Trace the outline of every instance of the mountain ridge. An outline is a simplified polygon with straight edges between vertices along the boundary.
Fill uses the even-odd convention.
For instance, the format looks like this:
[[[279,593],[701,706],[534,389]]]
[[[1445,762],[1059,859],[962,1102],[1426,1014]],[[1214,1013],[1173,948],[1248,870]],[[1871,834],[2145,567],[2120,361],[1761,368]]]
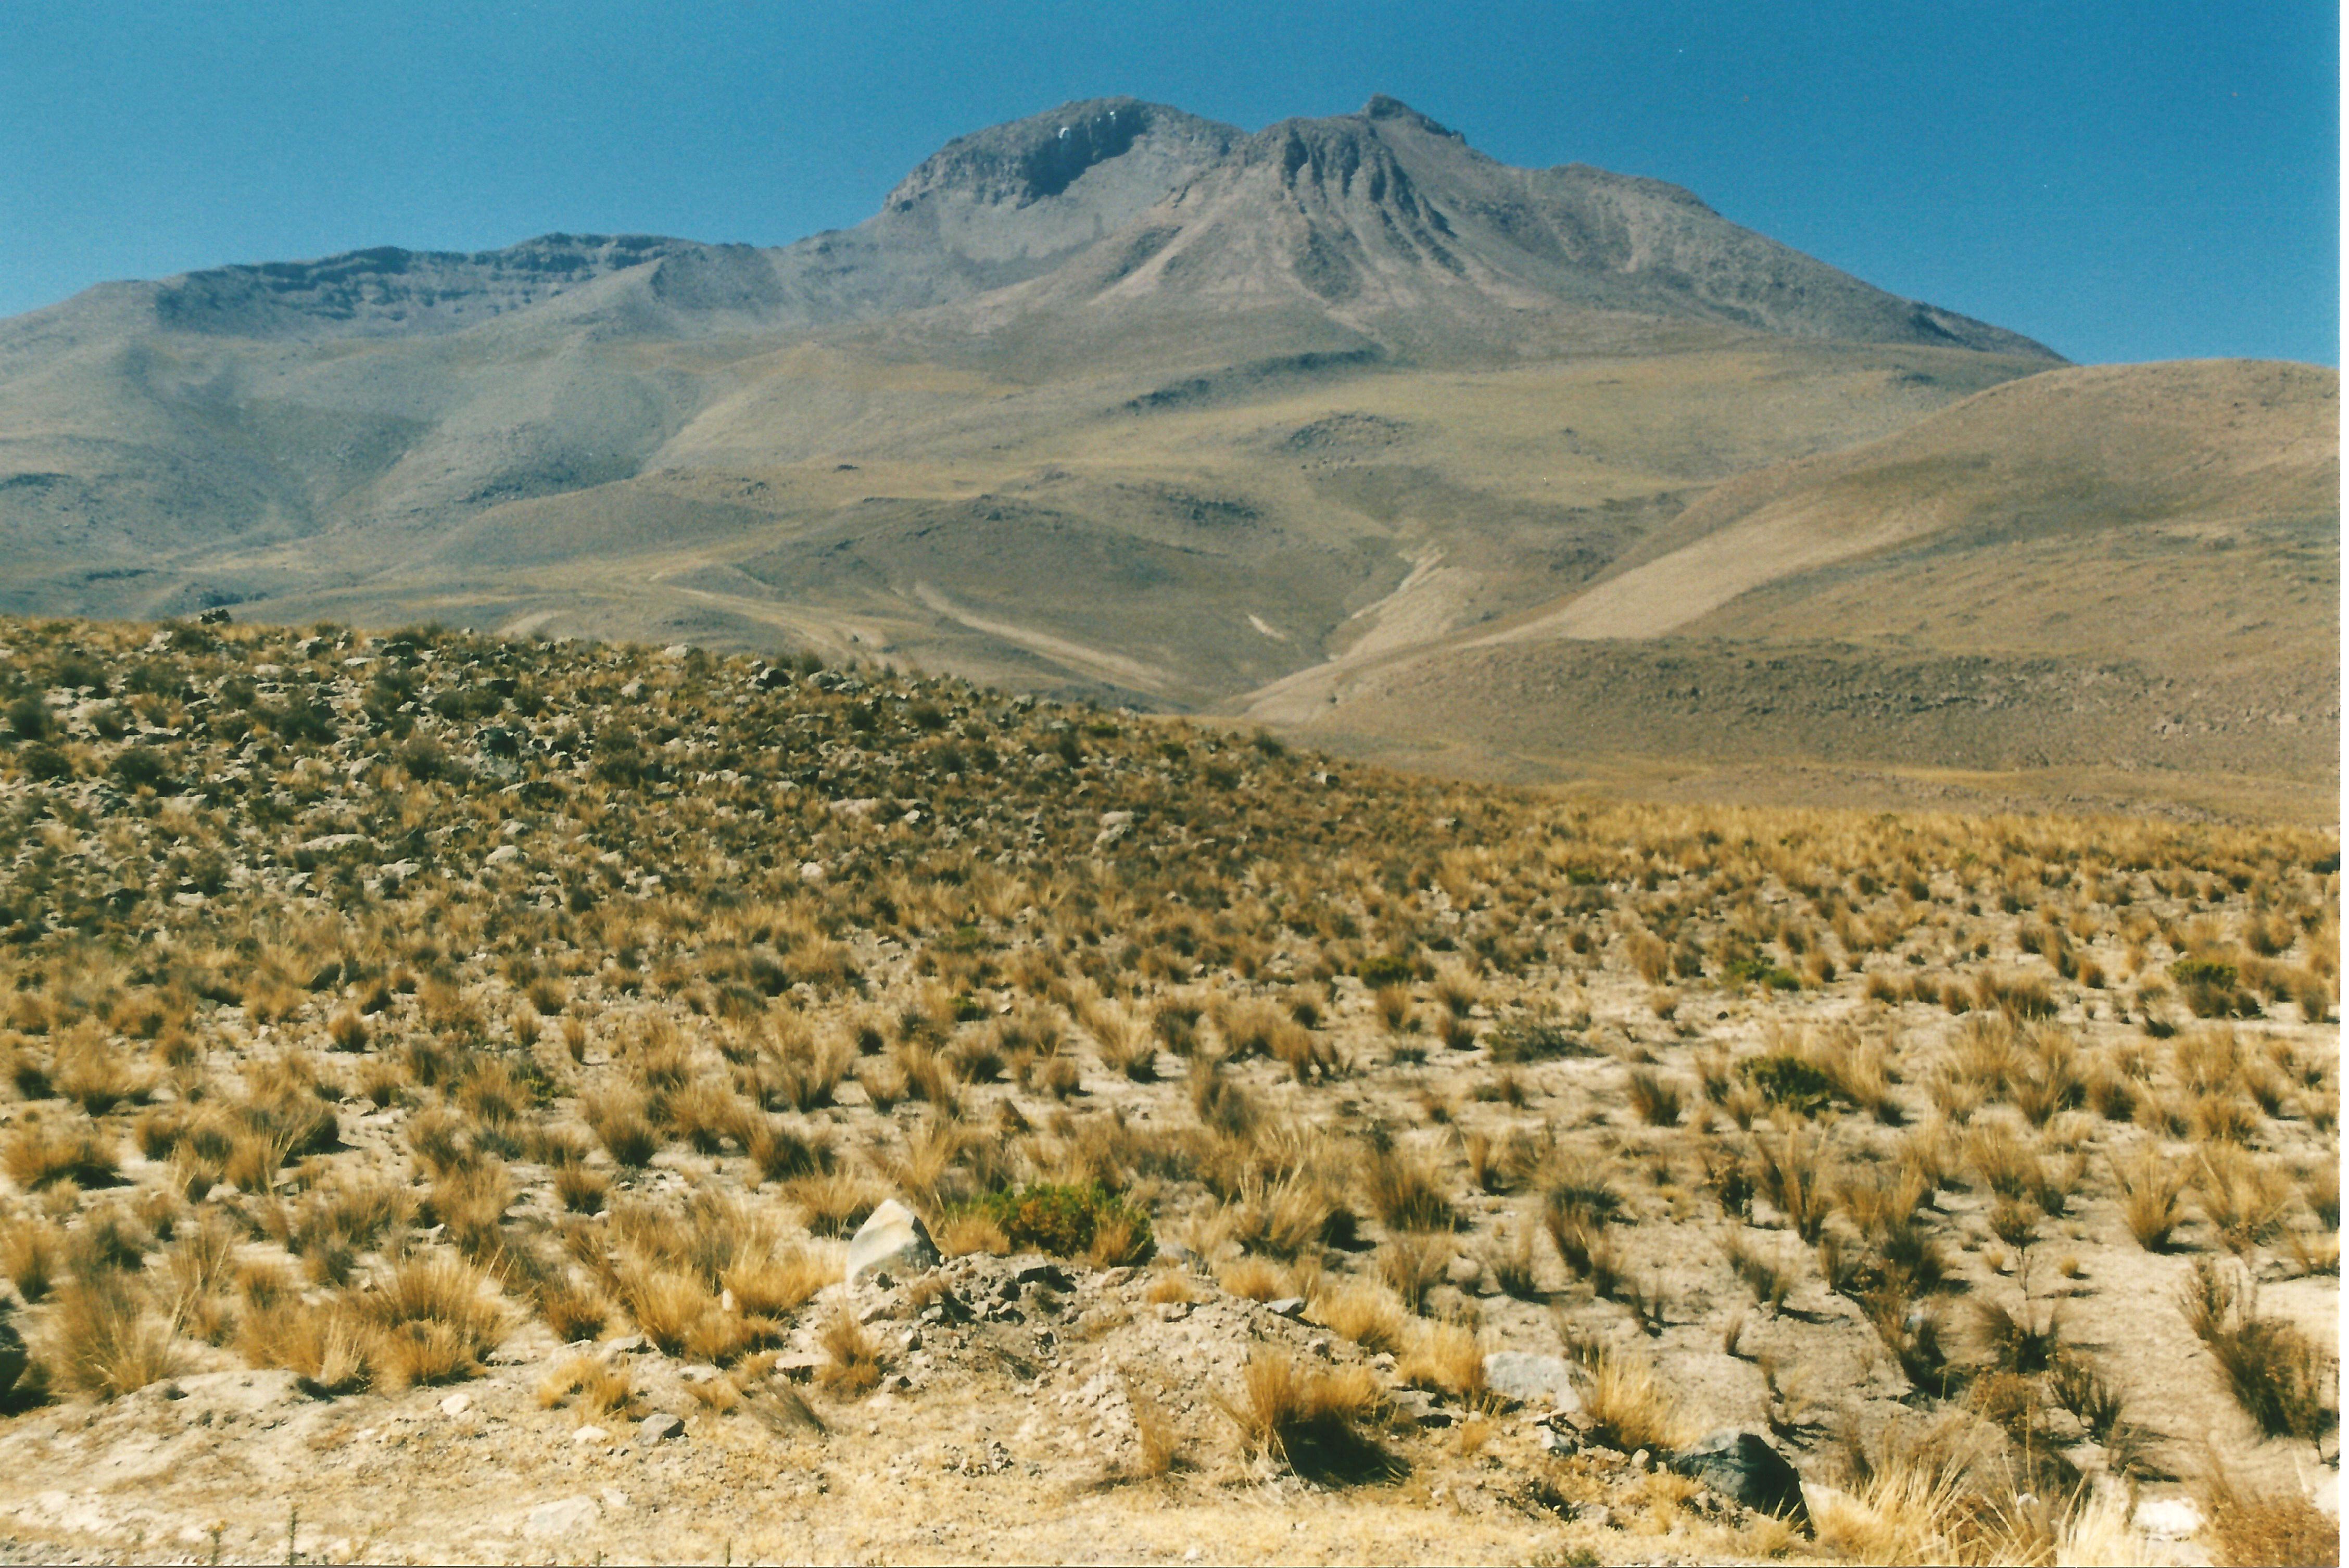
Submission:
[[[1087,99],[955,139],[907,173],[865,222],[779,247],[717,244],[658,235],[549,233],[488,252],[424,252],[383,245],[315,259],[205,268],[147,284],[158,328],[202,335],[272,337],[399,336],[456,332],[641,271],[651,296],[682,313],[774,326],[818,327],[947,305],[1046,275],[1093,247],[1111,248],[1094,294],[1143,276],[1164,295],[1169,272],[1207,274],[1222,308],[1290,283],[1376,335],[1361,298],[1367,289],[1393,309],[1427,303],[1412,291],[1378,290],[1398,256],[1488,287],[1494,304],[1521,311],[1549,307],[1688,315],[1759,330],[1877,341],[1933,342],[2058,359],[2040,344],[1945,310],[1892,295],[1725,221],[1689,191],[1577,164],[1518,170],[1475,150],[1462,134],[1382,94],[1352,115],[1284,119],[1254,133],[1130,98]],[[1294,218],[1269,255],[1263,234],[1233,235],[1235,204],[1201,186],[1239,186],[1240,225],[1263,223],[1269,170]],[[1423,200],[1430,167],[1472,193]],[[1203,218],[1215,232],[1204,240],[1185,231]],[[1758,285],[1723,282],[1760,272]]]
[[[2036,469],[1987,497],[1989,522],[1856,558],[1835,531],[1870,539],[1868,506],[1928,514],[1934,469],[1868,455],[1990,388],[2051,386],[2077,372],[2028,337],[1888,293],[1730,222],[1680,187],[1577,164],[1519,170],[1398,99],[1247,130],[1135,98],[1083,99],[954,139],[905,172],[864,222],[773,248],[641,235],[550,234],[492,253],[371,251],[108,285],[0,325],[0,612],[169,616],[222,604],[264,619],[413,622],[772,649],[919,665],[1016,687],[1270,724],[1389,758],[1533,777],[1581,775],[1577,747],[1754,735],[1753,712],[1807,712],[1799,752],[1854,765],[2050,757],[2147,763],[2147,725],[2193,725],[2221,697],[2300,715],[2309,727],[2254,735],[2243,766],[2321,773],[2331,635],[2297,608],[2258,645],[2282,674],[2196,696],[2175,648],[2122,677],[2137,704],[2066,747],[2000,748],[2000,720],[1937,727],[1873,697],[1813,709],[1740,674],[1740,648],[1796,647],[1913,601],[1916,641],[1787,655],[1841,692],[1944,677],[1987,703],[2072,690],[2048,667],[2122,668],[2109,640],[2081,647],[2062,624],[2064,573],[2097,576],[2099,550],[2129,562],[2100,628],[2152,618],[2172,566],[2240,606],[2337,573],[2337,531],[2305,514],[2309,463],[2284,516],[2232,457],[2197,481],[2114,470],[2103,448],[2113,404],[2017,391]],[[2230,453],[2235,380],[2113,367],[2147,453]],[[1968,594],[1999,596],[1999,520],[2043,494],[2097,526],[2018,537],[2047,583],[1977,682]],[[1640,641],[1642,592],[1702,640],[1704,697],[1672,727],[1641,720],[1681,655]],[[1748,496],[1848,455],[1863,466],[1825,498],[1715,529]],[[2270,425],[2320,429],[2338,379],[2313,368],[2277,381]],[[1485,640],[1557,615],[1616,636],[1478,651]],[[1747,563],[1682,603],[1672,586],[1719,535]],[[2201,743],[2157,753],[2225,767],[2225,747]],[[2233,549],[2218,578],[2178,540]]]

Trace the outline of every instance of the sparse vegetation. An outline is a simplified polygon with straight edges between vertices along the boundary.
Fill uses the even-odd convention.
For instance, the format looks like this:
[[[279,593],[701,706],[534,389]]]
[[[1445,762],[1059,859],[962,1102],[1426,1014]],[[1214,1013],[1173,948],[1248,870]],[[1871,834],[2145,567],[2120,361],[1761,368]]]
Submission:
[[[46,1398],[112,1398],[199,1366],[285,1367],[320,1398],[470,1380],[512,1329],[533,1319],[561,1343],[627,1335],[711,1371],[698,1413],[803,1432],[769,1368],[796,1345],[810,1401],[855,1401],[919,1373],[901,1320],[862,1322],[829,1295],[844,1239],[889,1195],[918,1210],[947,1255],[1044,1253],[1078,1280],[1146,1262],[1123,1308],[937,1301],[924,1340],[1028,1320],[1065,1357],[1120,1324],[1283,1303],[1330,1356],[1270,1346],[1223,1393],[1232,1422],[1211,1430],[1135,1399],[1124,1479],[1204,1485],[1213,1443],[1333,1485],[1377,1480],[1503,1448],[1482,1355],[1568,1333],[1599,1436],[1629,1450],[1673,1442],[1675,1355],[1723,1346],[1764,1370],[1784,1430],[1829,1430],[1846,1389],[1809,1392],[1782,1345],[1847,1331],[1987,1447],[1964,1491],[2005,1463],[2042,1497],[2075,1494],[2048,1456],[2083,1439],[2131,1452],[2118,1382],[2081,1357],[2054,1302],[2121,1287],[2111,1243],[2148,1269],[2199,1265],[2195,1331],[2256,1423],[2294,1439],[2333,1429],[2331,1361],[2253,1299],[2240,1264],[2331,1288],[2338,1269],[2333,900],[2329,835],[2075,819],[1971,820],[1617,806],[1329,772],[1321,760],[865,666],[762,679],[749,661],[411,633],[144,632],[9,624],[31,690],[69,653],[158,700],[151,770],[64,703],[41,739],[0,739],[0,1256]],[[567,1351],[533,1377],[581,1422],[644,1408],[623,1364]],[[227,721],[238,681],[333,719],[262,737]],[[2184,999],[2188,960],[2233,968],[2224,1008]],[[1849,1492],[1862,1513],[1928,1483],[1897,1467]],[[1990,1516],[1917,1498],[1946,1546]],[[1395,1417],[1396,1389],[1444,1404],[1447,1427]],[[500,682],[544,705],[465,717]],[[1203,791],[1193,770],[1212,754],[1247,786]]]

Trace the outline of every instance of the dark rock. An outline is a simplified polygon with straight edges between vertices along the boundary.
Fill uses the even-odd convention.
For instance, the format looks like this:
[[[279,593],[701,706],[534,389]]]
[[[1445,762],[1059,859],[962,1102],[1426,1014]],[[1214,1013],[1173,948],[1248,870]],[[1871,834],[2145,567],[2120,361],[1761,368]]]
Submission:
[[[1708,1486],[1746,1508],[1803,1524],[1809,1522],[1799,1475],[1790,1462],[1758,1434],[1727,1429],[1713,1434],[1694,1447],[1669,1457],[1671,1468]]]

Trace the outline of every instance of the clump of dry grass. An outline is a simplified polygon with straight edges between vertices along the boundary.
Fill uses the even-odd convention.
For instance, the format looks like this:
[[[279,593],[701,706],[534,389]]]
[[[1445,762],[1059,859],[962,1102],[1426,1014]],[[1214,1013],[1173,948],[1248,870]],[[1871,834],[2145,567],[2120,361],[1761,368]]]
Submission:
[[[1389,1230],[1403,1232],[1439,1232],[1451,1230],[1458,1223],[1458,1212],[1446,1192],[1436,1166],[1430,1160],[1397,1150],[1375,1151],[1363,1170],[1363,1193],[1372,1212]]]
[[[2225,1568],[2261,1568],[2279,1564],[2338,1564],[2342,1528],[2339,1518],[2297,1492],[2256,1492],[2235,1484],[2220,1465],[2209,1465],[2203,1485],[2212,1533],[2216,1538],[2216,1561]]]
[[[1755,1133],[1753,1175],[1754,1188],[1777,1209],[1795,1233],[1806,1243],[1816,1243],[1833,1207],[1832,1196],[1836,1168],[1827,1151],[1828,1131],[1822,1128],[1806,1138],[1798,1123],[1789,1119],[1781,1122],[1775,1134]]]
[[[2179,1201],[2187,1184],[2186,1173],[2148,1147],[2126,1162],[2116,1156],[2113,1161],[2113,1174],[2120,1196],[2123,1222],[2142,1249],[2157,1253],[2168,1250],[2172,1234],[2183,1220]]]
[[[88,1271],[60,1289],[47,1312],[43,1360],[53,1382],[98,1398],[111,1399],[175,1375],[183,1364],[172,1343],[178,1324],[162,1315],[138,1281],[109,1270]]]
[[[20,1189],[29,1191],[64,1181],[85,1188],[110,1184],[119,1171],[119,1155],[111,1140],[94,1125],[47,1119],[27,1119],[13,1130],[0,1149],[0,1166]]]
[[[1597,1340],[1576,1337],[1568,1339],[1568,1354],[1584,1367],[1588,1381],[1583,1396],[1584,1410],[1591,1421],[1594,1436],[1624,1452],[1669,1450],[1690,1439],[1679,1397],[1663,1383],[1652,1363],[1644,1357],[1609,1346]]]
[[[1645,1068],[1634,1068],[1628,1078],[1628,1095],[1633,1109],[1642,1122],[1653,1127],[1669,1127],[1677,1124],[1682,1113],[1684,1099],[1681,1088],[1656,1073]]]
[[[490,1278],[482,1270],[452,1254],[435,1250],[409,1257],[378,1275],[374,1290],[346,1296],[369,1333],[366,1355],[376,1386],[389,1388],[456,1380],[478,1373],[480,1359],[503,1336],[508,1315],[490,1293]]]
[[[1308,1306],[1308,1316],[1373,1353],[1396,1350],[1402,1343],[1406,1314],[1402,1304],[1389,1292],[1374,1287],[1330,1283],[1317,1291]]]
[[[828,1319],[818,1341],[826,1359],[816,1374],[817,1380],[825,1389],[841,1398],[858,1398],[869,1393],[878,1387],[884,1369],[880,1346],[843,1305]]]
[[[1237,1396],[1216,1395],[1216,1405],[1237,1426],[1247,1451],[1268,1458],[1302,1478],[1322,1484],[1347,1485],[1390,1479],[1401,1471],[1401,1462],[1380,1445],[1367,1428],[1380,1417],[1384,1403],[1367,1368],[1352,1367],[1326,1371],[1309,1368],[1273,1351],[1257,1351],[1245,1366]]]
[[[2282,1232],[2294,1191],[2287,1174],[2271,1161],[2222,1144],[2204,1150],[2192,1169],[2191,1186],[2204,1216],[2225,1246],[2243,1256],[2272,1241]]]
[[[556,1363],[542,1379],[537,1387],[537,1400],[543,1408],[573,1408],[588,1418],[603,1415],[626,1415],[636,1398],[630,1370],[623,1364],[587,1355],[572,1355]]]

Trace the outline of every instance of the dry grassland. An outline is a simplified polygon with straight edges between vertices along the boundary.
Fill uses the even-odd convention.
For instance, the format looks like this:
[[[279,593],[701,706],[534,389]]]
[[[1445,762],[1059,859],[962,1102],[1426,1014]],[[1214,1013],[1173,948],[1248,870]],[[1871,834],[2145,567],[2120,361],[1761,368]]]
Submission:
[[[1331,766],[1277,744],[886,672],[452,634],[0,623],[0,1267],[28,1359],[0,1423],[0,1531],[10,1554],[365,1556],[1397,1560],[2316,1561],[2338,1502],[2338,855],[2334,833],[2114,819],[1929,816],[1567,803]],[[1764,1518],[1663,1461],[1720,1427],[1761,1432],[1804,1473],[1809,1522]],[[888,1196],[916,1210],[948,1256],[941,1269],[843,1293],[843,1241]],[[1507,1398],[1493,1352],[1557,1358],[1557,1398]]]

